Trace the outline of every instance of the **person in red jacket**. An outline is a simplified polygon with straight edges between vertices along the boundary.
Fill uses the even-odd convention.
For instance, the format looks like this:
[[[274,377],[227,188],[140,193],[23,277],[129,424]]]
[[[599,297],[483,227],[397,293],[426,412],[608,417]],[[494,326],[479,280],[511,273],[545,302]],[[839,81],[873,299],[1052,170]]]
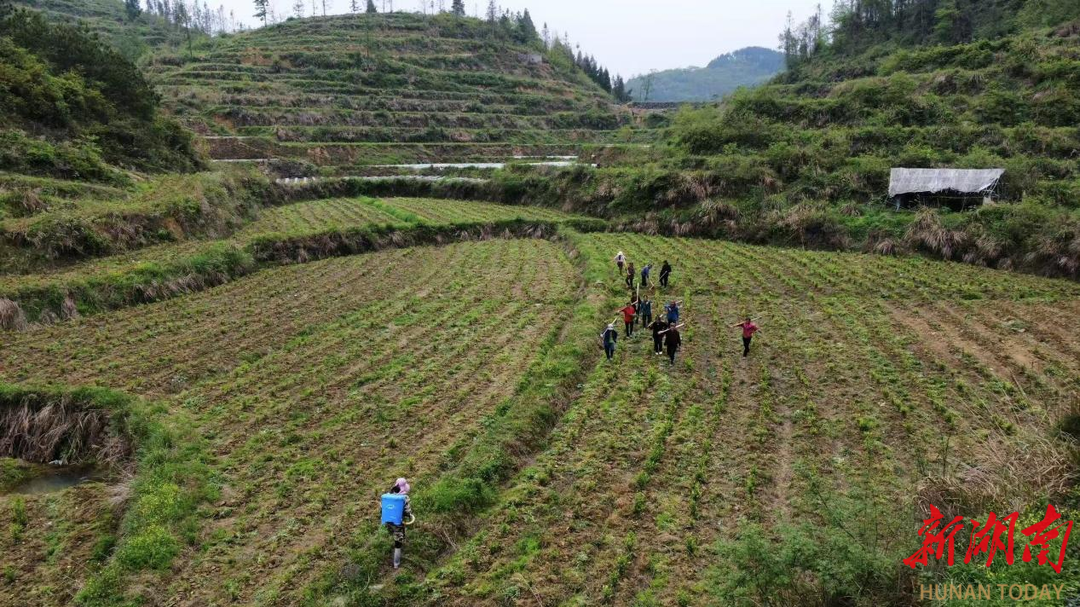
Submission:
[[[743,347],[744,345],[743,357],[747,357],[750,352],[750,347],[753,336],[762,330],[753,322],[751,318],[747,317],[744,322],[732,325],[733,328],[742,328],[743,334]]]
[[[628,339],[632,335],[635,322],[636,308],[634,304],[630,303],[619,310],[623,315],[625,327],[625,335]]]

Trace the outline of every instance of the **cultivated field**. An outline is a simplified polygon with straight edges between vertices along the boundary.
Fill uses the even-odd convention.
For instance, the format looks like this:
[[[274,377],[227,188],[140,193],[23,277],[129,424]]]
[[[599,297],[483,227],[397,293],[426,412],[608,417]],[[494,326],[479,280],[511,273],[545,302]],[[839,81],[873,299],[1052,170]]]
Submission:
[[[292,203],[260,210],[255,217],[228,238],[193,240],[145,247],[123,253],[64,264],[54,262],[34,274],[0,274],[0,295],[18,303],[37,321],[42,310],[50,309],[61,316],[158,299],[223,283],[238,275],[250,273],[257,265],[256,243],[267,246],[285,239],[313,240],[311,256],[319,257],[319,239],[327,235],[344,234],[352,230],[378,227],[390,233],[409,233],[410,229],[492,226],[501,222],[542,222],[555,224],[580,217],[547,208],[499,205],[479,202],[408,198],[379,199],[367,198],[336,198]],[[61,310],[64,299],[69,299],[69,313]]]
[[[915,549],[916,507],[929,502],[973,516],[991,509],[1027,511],[1063,488],[1073,447],[1055,428],[1076,408],[1080,376],[1080,285],[913,258],[813,252],[628,234],[562,232],[562,241],[501,240],[393,250],[269,269],[201,293],[6,335],[0,365],[4,382],[106,386],[163,403],[162,416],[182,418],[200,438],[206,490],[193,515],[167,531],[182,539],[181,549],[161,571],[109,558],[101,542],[130,542],[99,484],[41,496],[0,496],[0,511],[23,512],[21,533],[0,540],[13,558],[5,593],[33,592],[45,604],[64,604],[79,584],[117,574],[127,592],[180,604],[386,602],[472,604],[684,604],[794,602],[819,578],[846,589],[863,588],[859,601],[903,602],[911,586],[898,561]],[[609,258],[621,248],[637,263],[670,261],[676,266],[672,287],[653,298],[685,300],[684,348],[674,368],[652,354],[648,334],[621,341],[614,363],[603,361],[594,338],[626,296]],[[334,199],[277,208],[257,220],[268,230],[312,229],[326,222],[367,222],[413,214],[427,221],[478,221],[521,210],[466,203],[389,199],[375,203]],[[404,574],[390,574],[387,537],[377,529],[375,496],[400,474],[412,478],[419,524],[411,530]],[[732,323],[753,314],[764,329],[746,360]],[[798,575],[770,582],[765,572],[797,566]],[[84,509],[68,510],[75,495]]]
[[[774,551],[776,562],[834,576],[868,580],[895,577],[901,552],[913,545],[916,498],[972,511],[1024,508],[1069,475],[1067,444],[1053,439],[1058,421],[1075,410],[1080,382],[1079,288],[1075,285],[918,260],[804,252],[720,243],[618,235],[581,237],[581,250],[593,260],[590,277],[618,284],[608,260],[620,248],[637,262],[670,260],[677,266],[674,287],[665,297],[686,300],[685,350],[674,369],[652,354],[648,333],[622,346],[615,365],[600,363],[552,436],[551,445],[513,484],[473,538],[430,577],[451,603],[590,604],[707,604],[723,600],[754,601],[770,594],[783,605],[804,601],[780,580],[765,588],[769,559],[753,550]],[[742,359],[738,332],[725,327],[753,314],[765,328],[750,359]],[[754,524],[787,539],[787,553],[768,543],[753,545]],[[842,561],[799,544],[799,534],[846,554]],[[784,563],[801,550],[802,560]]]
[[[159,597],[175,596],[192,605],[242,598],[245,602],[295,594],[328,564],[323,556],[370,514],[371,500],[390,476],[433,477],[449,454],[468,445],[495,408],[511,394],[539,343],[556,329],[538,318],[565,314],[577,291],[573,271],[558,247],[542,241],[520,240],[398,250],[272,270],[205,293],[15,335],[6,333],[1,365],[4,381],[104,385],[165,402],[169,408],[188,412],[208,443],[208,456],[221,492],[205,515]],[[62,574],[53,568],[70,562],[41,557],[41,543],[91,538],[47,530],[48,513],[66,499],[64,493],[27,498],[27,537],[17,542],[5,535],[3,551],[11,556],[14,580],[2,589],[11,599]],[[68,580],[47,603],[63,604],[89,573],[88,564],[62,571]],[[14,498],[2,497],[7,512]],[[73,544],[64,550],[88,550]]]

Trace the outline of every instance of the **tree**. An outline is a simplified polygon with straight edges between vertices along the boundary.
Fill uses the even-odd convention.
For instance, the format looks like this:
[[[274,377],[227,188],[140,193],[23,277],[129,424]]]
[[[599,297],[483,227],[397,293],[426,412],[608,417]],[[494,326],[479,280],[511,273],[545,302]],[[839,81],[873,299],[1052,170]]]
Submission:
[[[487,20],[490,24],[494,24],[498,18],[499,14],[498,7],[495,0],[489,0],[489,3],[487,11]]]
[[[648,102],[653,86],[655,77],[656,70],[652,70],[645,78],[643,82],[643,91],[644,95],[643,100],[644,102]]]
[[[518,18],[517,27],[522,41],[528,43],[533,42],[539,39],[539,35],[528,10],[529,9],[525,9],[523,14]]]
[[[464,17],[466,12],[464,0],[453,0],[451,10],[454,15],[460,17]]]
[[[180,0],[176,3],[175,10],[175,24],[181,27],[185,30],[189,56],[193,56],[191,28],[191,19],[184,0]],[[198,8],[197,1],[194,7]]]
[[[142,8],[139,0],[125,0],[125,9],[129,20],[135,20],[142,12]]]
[[[620,102],[624,102],[629,101],[630,96],[625,86],[625,82],[621,75],[617,75],[612,88],[612,93],[616,100]]]
[[[783,52],[787,69],[791,70],[795,67],[798,61],[797,50],[797,43],[795,35],[795,28],[792,14],[789,10],[784,29],[780,35],[779,39],[781,52]]]
[[[350,12],[355,13],[359,12],[359,3],[358,5],[359,0],[350,0]]]
[[[305,5],[303,0],[295,0],[293,7],[294,14],[298,18],[304,18],[304,13]]]
[[[369,14],[373,14],[378,12],[375,5],[374,0],[367,0],[367,4],[365,12]]]
[[[268,4],[269,0],[254,0],[255,10],[255,18],[263,20],[263,26],[267,25],[268,11]]]

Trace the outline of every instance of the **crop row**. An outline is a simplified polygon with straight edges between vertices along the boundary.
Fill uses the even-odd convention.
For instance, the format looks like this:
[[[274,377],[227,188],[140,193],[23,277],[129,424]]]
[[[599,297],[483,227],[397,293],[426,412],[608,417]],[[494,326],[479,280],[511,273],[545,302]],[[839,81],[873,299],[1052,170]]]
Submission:
[[[268,110],[257,108],[219,108],[210,110],[216,115],[227,120],[236,127],[278,127],[283,128],[332,126],[337,127],[379,127],[389,129],[437,127],[465,129],[478,129],[487,128],[532,130],[537,129],[613,129],[619,125],[616,117],[612,113],[603,114],[595,112],[567,112],[542,115],[516,115],[510,107],[499,113],[475,113],[419,111],[415,112],[361,112],[341,110],[328,111],[321,108],[296,108],[284,110]],[[239,130],[238,134],[258,134],[258,132]]]
[[[216,159],[263,159],[270,158],[305,161],[321,166],[335,166],[435,162],[465,162],[483,160],[493,162],[502,162],[517,155],[532,156],[575,155],[598,144],[564,142],[539,144],[498,142],[494,143],[439,142],[427,143],[286,143],[267,138],[227,138],[207,140],[210,156]]]
[[[349,127],[345,126],[287,127],[276,126],[272,127],[242,127],[235,130],[239,135],[250,137],[272,137],[282,142],[314,144],[367,143],[433,143],[454,142],[477,143],[544,144],[605,143],[615,141],[616,133],[606,129],[566,129],[458,128],[432,126],[411,128],[405,127]],[[655,139],[655,133],[643,132],[633,132],[632,137],[634,142],[646,142]],[[619,139],[625,141],[627,134],[619,133]]]

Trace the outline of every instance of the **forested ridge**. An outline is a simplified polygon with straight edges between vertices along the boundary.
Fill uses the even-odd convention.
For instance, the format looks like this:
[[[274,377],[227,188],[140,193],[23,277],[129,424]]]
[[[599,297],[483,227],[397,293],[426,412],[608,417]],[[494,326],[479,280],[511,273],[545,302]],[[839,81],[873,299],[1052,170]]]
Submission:
[[[777,51],[760,47],[749,47],[720,55],[712,60],[703,68],[696,67],[665,70],[637,76],[628,81],[625,87],[632,92],[633,100],[662,102],[683,101],[710,101],[717,100],[743,86],[754,86],[765,82],[784,68],[784,57]]]

